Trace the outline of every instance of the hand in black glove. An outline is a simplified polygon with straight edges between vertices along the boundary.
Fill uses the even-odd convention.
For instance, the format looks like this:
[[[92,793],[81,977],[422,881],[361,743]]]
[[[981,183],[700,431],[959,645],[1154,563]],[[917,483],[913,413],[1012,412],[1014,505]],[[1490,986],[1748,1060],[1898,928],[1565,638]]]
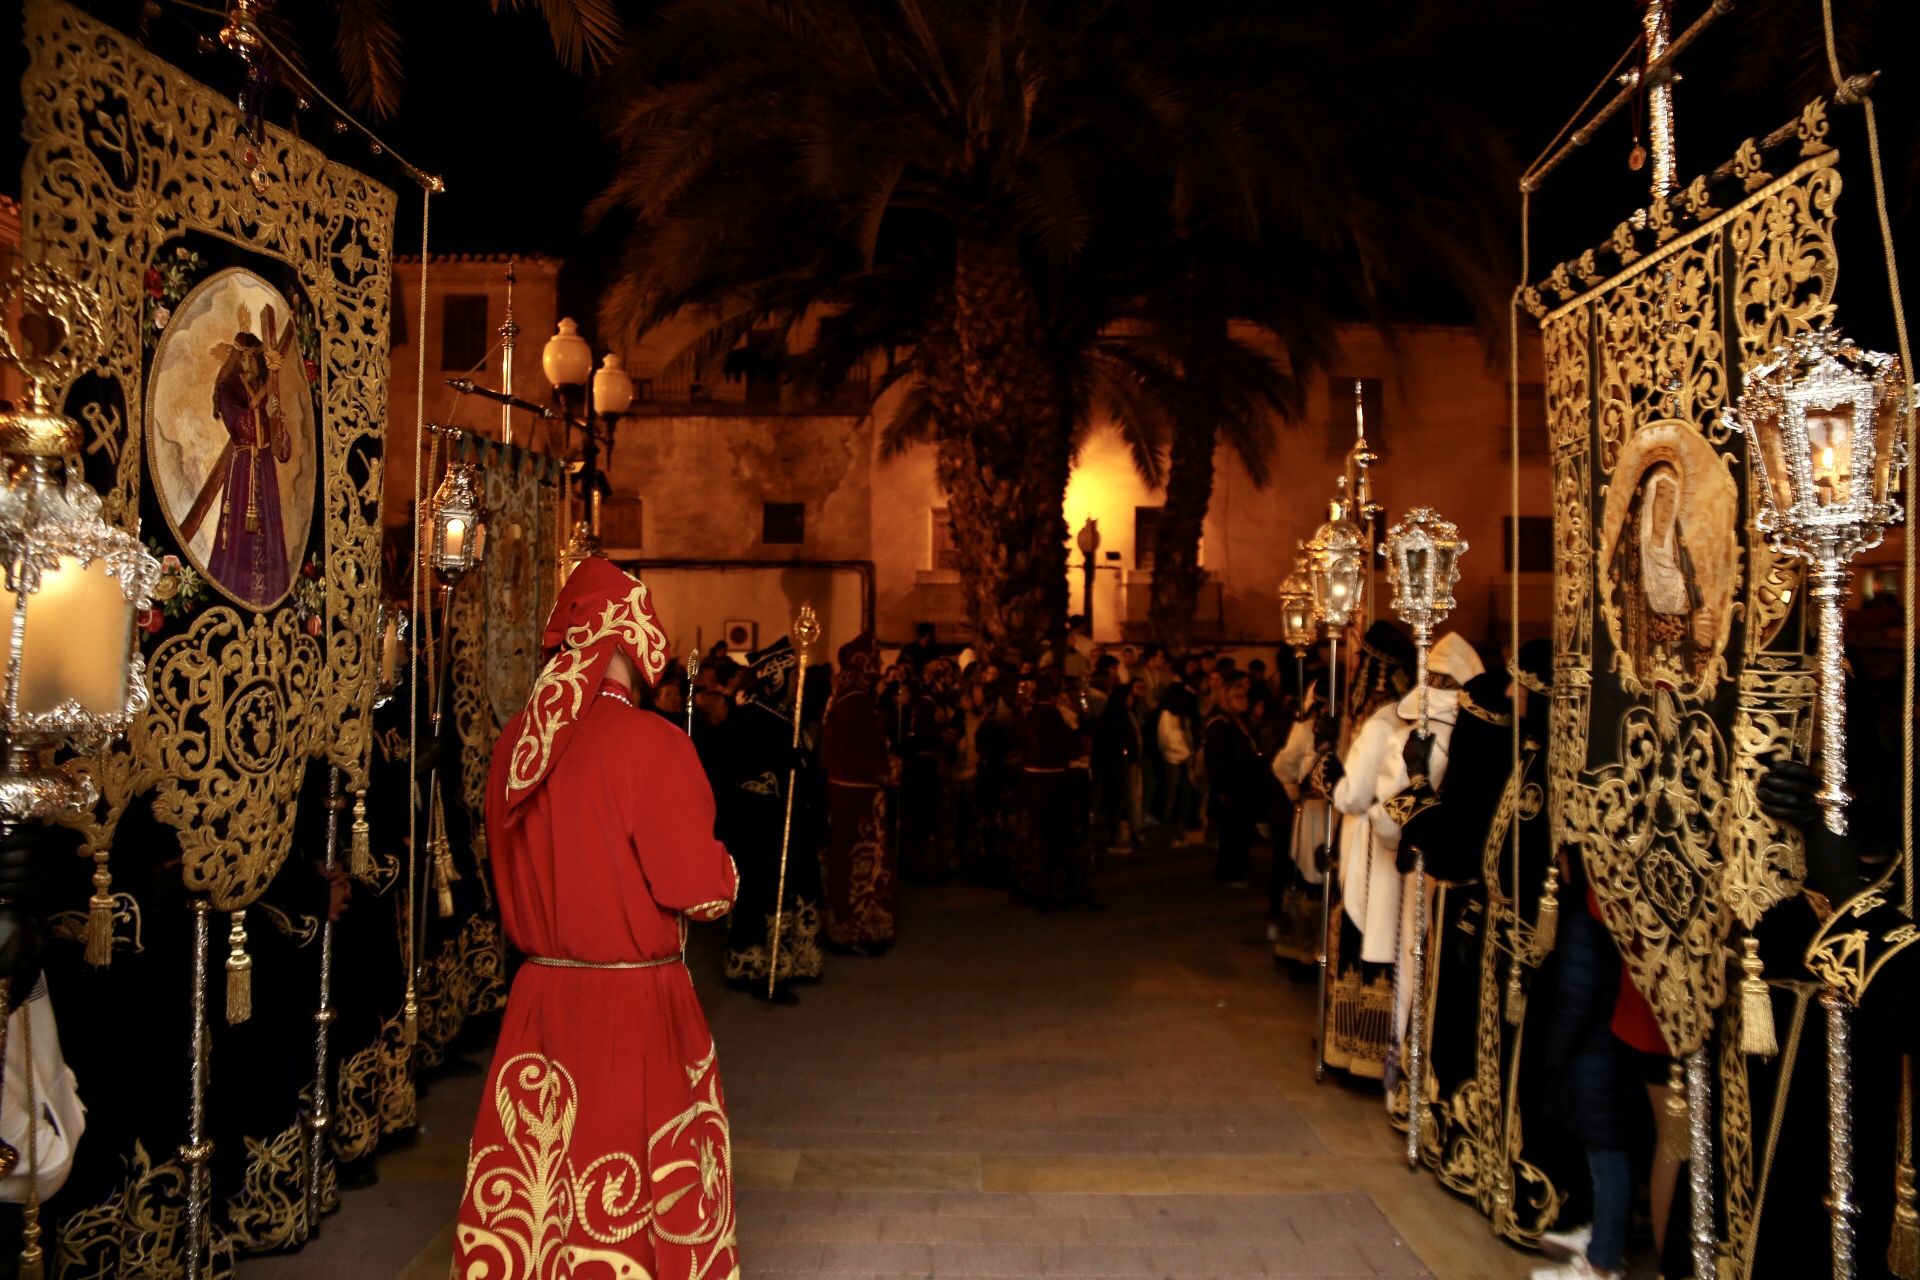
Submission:
[[[1327,788],[1331,789],[1344,778],[1344,764],[1338,753],[1330,750],[1325,753],[1320,772]]]
[[[1807,828],[1822,822],[1822,814],[1817,801],[1818,777],[1809,766],[1782,756],[1771,757],[1757,783],[1757,794],[1762,810],[1776,820]]]
[[[16,907],[0,907],[0,978],[10,979],[8,1010],[18,1007],[30,994],[39,977],[44,943],[42,931],[37,918],[32,912]]]
[[[448,752],[447,739],[450,735],[444,732],[422,740],[418,744],[414,764],[414,776],[417,782],[424,783],[429,780]]]
[[[1434,741],[1433,735],[1415,729],[1409,733],[1403,746],[1402,755],[1409,780],[1430,778],[1430,764]]]
[[[1333,715],[1324,715],[1316,722],[1314,734],[1316,745],[1325,748],[1330,748],[1338,742],[1338,721]]]
[[[0,901],[15,903],[30,903],[37,899],[41,890],[41,870],[48,856],[45,846],[50,834],[49,829],[39,823],[24,823],[19,825],[0,842]]]
[[[1865,884],[1859,865],[1858,851],[1851,840],[1828,830],[1817,797],[1819,777],[1810,766],[1777,755],[1769,759],[1768,766],[1755,787],[1762,811],[1776,820],[1799,827],[1806,839],[1808,884],[1837,905],[1856,894]]]

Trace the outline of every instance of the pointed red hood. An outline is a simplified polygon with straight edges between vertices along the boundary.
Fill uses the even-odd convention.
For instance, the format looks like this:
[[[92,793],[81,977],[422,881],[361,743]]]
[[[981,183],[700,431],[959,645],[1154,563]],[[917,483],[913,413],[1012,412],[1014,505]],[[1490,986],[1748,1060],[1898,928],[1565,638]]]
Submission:
[[[509,814],[535,792],[561,756],[578,721],[597,695],[614,653],[624,652],[648,686],[657,685],[668,662],[668,646],[645,584],[598,556],[584,559],[569,576],[543,634],[543,649],[549,656],[523,708],[506,725],[501,739],[512,743],[506,798]]]

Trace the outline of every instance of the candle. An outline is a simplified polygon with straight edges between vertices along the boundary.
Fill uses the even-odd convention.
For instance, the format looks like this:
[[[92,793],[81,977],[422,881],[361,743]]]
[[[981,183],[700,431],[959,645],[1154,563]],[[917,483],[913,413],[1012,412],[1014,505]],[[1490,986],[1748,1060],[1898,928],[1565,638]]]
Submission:
[[[455,517],[447,520],[444,543],[444,554],[448,559],[457,561],[463,558],[466,538],[466,522],[463,518]]]

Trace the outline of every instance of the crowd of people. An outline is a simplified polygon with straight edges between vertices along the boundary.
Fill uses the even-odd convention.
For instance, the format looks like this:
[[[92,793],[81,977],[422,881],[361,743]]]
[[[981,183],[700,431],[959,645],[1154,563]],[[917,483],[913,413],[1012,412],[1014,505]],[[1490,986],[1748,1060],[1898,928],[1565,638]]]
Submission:
[[[809,671],[797,700],[798,655],[787,638],[745,656],[716,645],[701,657],[691,686],[670,678],[650,695],[653,710],[689,726],[717,798],[722,838],[741,866],[742,888],[729,934],[725,976],[742,988],[781,1001],[796,1000],[793,984],[822,976],[826,953],[879,956],[897,940],[900,883],[960,879],[1001,888],[1039,911],[1099,908],[1093,873],[1098,859],[1169,847],[1211,847],[1216,879],[1227,889],[1249,889],[1255,842],[1292,831],[1293,800],[1269,767],[1297,719],[1303,674],[1320,671],[1319,654],[1277,663],[1199,651],[1174,654],[1157,645],[1097,645],[1078,616],[1057,650],[1036,661],[978,655],[939,644],[929,624],[886,660],[872,637],[861,636]],[[1282,858],[1268,888],[1276,913],[1297,872]]]

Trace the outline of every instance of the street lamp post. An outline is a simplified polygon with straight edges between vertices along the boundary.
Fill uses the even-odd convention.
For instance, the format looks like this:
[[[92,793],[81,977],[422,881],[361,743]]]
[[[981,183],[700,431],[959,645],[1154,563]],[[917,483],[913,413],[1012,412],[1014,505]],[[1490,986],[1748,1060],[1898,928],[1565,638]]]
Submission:
[[[582,419],[576,423],[584,435],[578,472],[581,489],[581,511],[568,548],[568,561],[575,563],[599,550],[600,457],[603,449],[611,453],[614,425],[634,400],[634,386],[616,354],[606,353],[601,368],[594,371],[592,351],[573,320],[563,318],[542,352],[542,368],[563,408],[570,410],[571,397],[577,393],[582,398]],[[595,418],[605,427],[604,446]]]
[[[1090,635],[1093,627],[1093,591],[1096,569],[1095,556],[1099,549],[1101,541],[1096,519],[1089,515],[1076,536],[1076,544],[1083,556],[1083,612]]]

